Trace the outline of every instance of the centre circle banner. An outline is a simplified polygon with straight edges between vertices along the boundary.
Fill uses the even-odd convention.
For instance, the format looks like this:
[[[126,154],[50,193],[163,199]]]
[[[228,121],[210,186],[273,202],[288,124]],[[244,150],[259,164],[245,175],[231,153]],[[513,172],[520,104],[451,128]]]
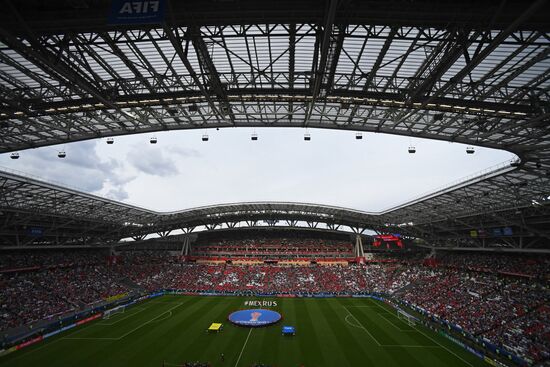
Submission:
[[[236,311],[230,314],[228,318],[231,323],[241,326],[254,327],[258,327],[271,325],[278,322],[282,317],[278,312],[270,310],[264,309],[249,309],[245,310]]]

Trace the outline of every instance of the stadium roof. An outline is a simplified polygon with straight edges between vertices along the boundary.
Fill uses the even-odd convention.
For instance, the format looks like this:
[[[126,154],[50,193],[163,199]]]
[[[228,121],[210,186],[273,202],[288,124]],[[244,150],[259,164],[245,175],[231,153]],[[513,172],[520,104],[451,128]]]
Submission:
[[[360,233],[368,229],[379,233],[397,233],[410,238],[420,238],[433,246],[481,246],[485,242],[474,241],[469,231],[473,229],[512,228],[513,234],[505,238],[488,235],[487,245],[496,244],[508,247],[547,247],[549,237],[550,207],[548,198],[540,198],[535,204],[532,199],[540,189],[524,184],[524,173],[510,165],[503,165],[487,172],[482,176],[457,183],[445,189],[399,206],[375,213],[317,204],[274,202],[236,203],[202,207],[173,212],[161,213],[99,197],[13,173],[0,172],[0,186],[3,200],[1,207],[3,222],[0,228],[0,235],[6,244],[18,246],[33,244],[58,245],[97,245],[112,244],[124,238],[142,239],[153,233],[165,238],[175,231],[189,233],[198,229],[205,230],[251,227],[304,227],[332,230],[342,230]],[[509,187],[514,187],[514,195],[509,197]]]
[[[327,0],[322,7],[318,1],[162,1],[167,6],[165,17],[157,24],[122,24],[109,18],[111,0],[6,1],[0,19],[0,153],[87,139],[164,130],[243,126],[308,127],[380,132],[457,142],[508,150],[520,157],[514,165],[446,191],[377,215],[347,211],[343,217],[363,220],[357,228],[396,230],[440,244],[463,240],[468,230],[512,226],[520,239],[548,240],[548,198],[550,194],[550,56],[550,7],[547,1],[394,1],[365,1]],[[46,227],[67,228],[69,242],[87,238],[116,240],[126,235],[139,236],[153,228],[161,233],[179,226],[187,211],[162,215],[4,173],[2,177],[4,228],[14,241],[13,229],[43,220]],[[255,205],[299,205],[303,204],[238,204],[254,212]],[[512,246],[525,246],[524,242],[498,239]],[[59,227],[58,218],[71,218],[71,224]],[[330,209],[316,206],[317,218]],[[215,212],[223,212],[225,206],[210,208]]]

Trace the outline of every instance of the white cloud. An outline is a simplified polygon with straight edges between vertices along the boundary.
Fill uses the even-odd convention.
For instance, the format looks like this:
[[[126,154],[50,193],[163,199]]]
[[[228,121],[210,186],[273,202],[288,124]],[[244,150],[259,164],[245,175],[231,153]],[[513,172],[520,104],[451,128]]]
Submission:
[[[106,191],[105,196],[104,194],[105,197],[113,200],[122,201],[126,200],[129,196],[127,192],[121,187],[116,187],[118,188],[112,188]]]
[[[56,149],[46,148],[21,152],[21,160],[11,162],[6,154],[0,157],[0,163],[44,177],[83,187],[86,191],[99,193],[113,198],[160,211],[177,210],[198,206],[241,201],[295,201],[335,205],[370,211],[378,211],[414,198],[421,194],[444,186],[452,181],[473,173],[512,157],[509,153],[477,147],[475,155],[466,155],[464,145],[368,133],[363,140],[355,140],[355,133],[329,130],[310,130],[312,139],[309,143],[303,140],[304,129],[257,129],[259,141],[250,141],[251,128],[209,130],[210,141],[201,142],[202,130],[157,132],[158,144],[149,144],[150,133],[116,138],[115,144],[107,145],[104,141],[77,143],[67,146],[67,159],[63,162],[56,157]],[[410,144],[417,146],[417,154],[408,154],[407,149]]]
[[[127,160],[138,172],[142,172],[151,175],[163,177],[168,176],[173,176],[179,173],[178,168],[172,158],[173,154],[167,154],[165,155],[161,149],[154,149],[150,147],[144,147],[139,145],[135,145],[127,154]]]
[[[124,197],[124,186],[134,178],[121,173],[122,163],[114,157],[105,159],[99,156],[95,149],[97,141],[86,141],[85,142],[73,143],[59,148],[49,147],[25,151],[20,153],[20,157],[17,161],[9,160],[9,154],[0,155],[0,164],[19,171],[33,175],[37,178],[64,185],[86,192],[93,193],[99,192],[109,183],[118,186],[119,197]],[[58,149],[66,152],[66,158],[61,159],[57,157]]]

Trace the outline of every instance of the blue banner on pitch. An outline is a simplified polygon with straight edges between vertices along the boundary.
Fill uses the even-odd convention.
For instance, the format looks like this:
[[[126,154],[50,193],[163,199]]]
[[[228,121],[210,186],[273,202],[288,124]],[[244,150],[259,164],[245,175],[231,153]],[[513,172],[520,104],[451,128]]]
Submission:
[[[232,323],[241,326],[255,327],[266,326],[276,323],[281,319],[281,315],[277,312],[271,310],[263,309],[249,309],[245,310],[242,310],[231,313],[228,318]]]

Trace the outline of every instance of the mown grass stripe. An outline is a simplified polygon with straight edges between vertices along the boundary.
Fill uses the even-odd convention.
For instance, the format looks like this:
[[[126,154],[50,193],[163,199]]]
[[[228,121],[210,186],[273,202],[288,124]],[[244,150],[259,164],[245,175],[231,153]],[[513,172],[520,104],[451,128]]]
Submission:
[[[318,367],[375,365],[389,367],[407,366],[414,367],[433,366],[470,367],[465,361],[476,367],[484,366],[484,362],[463,350],[448,340],[432,331],[418,326],[427,336],[417,332],[401,332],[386,321],[380,314],[396,322],[392,312],[385,304],[366,299],[278,299],[280,310],[284,317],[283,322],[296,326],[298,334],[294,337],[282,337],[280,330],[281,324],[252,331],[238,366],[249,366],[255,361],[279,367],[313,366]],[[74,335],[85,337],[118,338],[143,323],[156,319],[120,340],[67,340],[61,338],[71,335],[71,331],[25,350],[0,358],[0,367],[29,367],[48,365],[59,367],[78,367],[161,366],[163,360],[175,363],[197,360],[208,362],[213,366],[234,366],[250,330],[227,324],[225,330],[218,334],[206,334],[205,329],[212,321],[224,321],[231,311],[242,308],[245,298],[237,297],[165,296],[136,306],[150,305],[151,309],[139,313],[114,325],[85,325]],[[344,320],[346,314],[344,306],[348,307],[381,342],[385,338],[378,329],[388,333],[397,343],[378,347],[362,329],[348,325]],[[446,347],[464,359],[464,361],[454,356],[434,341]],[[222,351],[227,359],[222,365],[219,357]],[[182,302],[186,304],[170,311],[172,307]],[[163,316],[171,313],[170,317]]]
[[[224,330],[218,334],[211,334],[210,343],[206,343],[201,347],[202,351],[201,360],[208,360],[208,356],[213,356],[214,361],[221,361],[221,353],[225,355],[226,364],[237,357],[234,348],[235,338],[241,337],[243,329],[233,326],[227,319],[228,315],[236,309],[239,308],[243,301],[239,299],[235,299],[228,299],[223,304],[224,307],[220,308],[219,312],[214,313],[214,308],[211,313],[211,322],[220,322],[224,324]]]
[[[120,347],[125,349],[123,353],[126,356],[122,362],[128,363],[128,365],[139,365],[143,363],[143,354],[148,354],[152,364],[162,363],[163,360],[172,361],[174,351],[179,351],[178,347],[183,339],[185,339],[185,330],[180,327],[182,324],[181,320],[185,318],[191,313],[194,308],[201,309],[204,299],[198,298],[185,298],[179,297],[180,301],[185,300],[186,302],[174,312],[171,318],[166,320],[162,323],[150,328],[138,337],[134,345],[121,345]],[[136,348],[142,348],[138,353],[135,352]],[[175,305],[172,302],[164,304],[168,304]]]
[[[326,320],[332,331],[332,336],[338,345],[337,349],[340,353],[340,358],[339,365],[345,359],[348,366],[367,365],[373,365],[377,361],[373,358],[372,351],[377,347],[362,342],[367,336],[362,329],[357,329],[359,333],[352,331],[344,321],[346,311],[343,304],[337,299],[328,299],[321,303],[321,307],[323,319]]]
[[[326,347],[321,344],[318,337],[318,330],[316,329],[307,304],[310,300],[297,298],[291,301],[294,302],[296,309],[297,322],[301,322],[300,335],[298,339],[300,348],[303,352],[304,359],[303,364],[307,366],[309,365],[314,366],[323,366],[326,352]]]

